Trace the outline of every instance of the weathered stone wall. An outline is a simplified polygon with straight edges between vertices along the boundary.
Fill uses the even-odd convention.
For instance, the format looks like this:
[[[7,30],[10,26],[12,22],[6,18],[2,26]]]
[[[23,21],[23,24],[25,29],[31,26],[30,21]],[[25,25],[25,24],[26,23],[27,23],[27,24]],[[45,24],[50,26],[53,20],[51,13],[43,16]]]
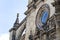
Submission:
[[[16,39],[20,39],[22,35],[22,33],[26,26],[24,25],[26,25],[26,21],[24,21],[24,22],[16,31]]]
[[[12,40],[12,36],[13,32],[14,31],[10,32],[10,35],[9,40]]]
[[[50,14],[51,17],[52,13],[54,14],[52,7],[53,8],[51,5],[52,4],[49,4],[45,2],[39,2],[38,4],[37,2],[36,9],[33,8],[29,13],[28,15],[27,13],[27,17],[26,28],[27,31],[26,32],[25,40],[29,40],[29,38],[28,38],[30,34],[31,29],[32,31],[33,36],[35,34],[36,26],[35,22],[36,20],[36,16],[38,12],[38,11],[43,4],[48,4],[50,7],[51,11],[50,10],[51,14],[50,12],[51,16]]]
[[[28,0],[28,4],[30,4],[32,1],[33,0]]]

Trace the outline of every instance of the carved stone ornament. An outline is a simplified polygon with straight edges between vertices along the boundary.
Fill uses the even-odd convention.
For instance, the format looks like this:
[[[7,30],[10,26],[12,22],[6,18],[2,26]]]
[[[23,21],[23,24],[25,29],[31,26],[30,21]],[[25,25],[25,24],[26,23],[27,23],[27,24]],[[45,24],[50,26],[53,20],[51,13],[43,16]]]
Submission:
[[[43,4],[45,5],[42,5],[38,11],[36,18],[36,25],[39,30],[43,30],[43,27],[42,26],[47,23],[48,19],[49,19],[50,9],[49,5],[47,4]]]

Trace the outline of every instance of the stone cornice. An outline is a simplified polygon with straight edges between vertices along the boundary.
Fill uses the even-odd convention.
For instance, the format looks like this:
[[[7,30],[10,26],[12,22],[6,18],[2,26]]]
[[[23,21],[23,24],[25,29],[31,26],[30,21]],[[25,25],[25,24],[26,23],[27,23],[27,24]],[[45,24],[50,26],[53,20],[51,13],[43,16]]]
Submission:
[[[58,15],[60,16],[60,13],[55,13],[55,16],[59,16]]]
[[[33,8],[31,6],[31,8],[27,10],[24,14],[26,15],[31,11],[32,11]]]
[[[29,3],[27,7],[30,8],[33,6],[34,2],[32,1],[30,4]]]
[[[32,1],[30,4],[28,4],[27,8],[28,6],[28,10],[24,13],[25,15],[30,14],[28,13],[34,9],[36,9],[36,7],[41,1],[42,0],[38,0],[36,3]]]
[[[9,32],[14,31],[12,30],[16,30],[16,27],[14,27],[10,29]]]

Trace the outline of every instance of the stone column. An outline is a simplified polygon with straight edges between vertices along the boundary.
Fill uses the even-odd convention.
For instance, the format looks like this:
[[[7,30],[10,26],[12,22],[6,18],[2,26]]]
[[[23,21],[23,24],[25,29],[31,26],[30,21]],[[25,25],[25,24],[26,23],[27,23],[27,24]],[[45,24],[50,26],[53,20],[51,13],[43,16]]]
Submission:
[[[53,6],[55,6],[55,16],[56,28],[56,40],[60,40],[60,0],[55,0],[55,3],[54,1]]]
[[[12,28],[9,30],[10,34],[9,40],[15,40],[16,31],[15,28]]]

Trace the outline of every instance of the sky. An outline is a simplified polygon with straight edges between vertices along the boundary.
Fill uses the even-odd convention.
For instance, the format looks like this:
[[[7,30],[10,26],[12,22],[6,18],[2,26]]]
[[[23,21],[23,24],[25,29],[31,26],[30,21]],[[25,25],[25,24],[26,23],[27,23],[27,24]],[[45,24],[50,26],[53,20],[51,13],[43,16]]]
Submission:
[[[9,36],[9,29],[13,27],[14,21],[15,23],[17,13],[19,13],[19,21],[21,22],[25,17],[24,13],[27,9],[28,0],[0,0],[0,40],[8,40],[10,38],[8,38]],[[7,37],[8,39],[6,39]]]
[[[19,13],[19,20],[20,22],[24,19],[26,15],[24,15],[24,12],[27,10],[28,0],[0,0],[0,40],[9,40],[9,29],[13,27],[14,21],[15,23],[17,13]],[[51,0],[48,2],[47,3],[51,2]],[[52,11],[52,10],[51,9],[51,11]]]

